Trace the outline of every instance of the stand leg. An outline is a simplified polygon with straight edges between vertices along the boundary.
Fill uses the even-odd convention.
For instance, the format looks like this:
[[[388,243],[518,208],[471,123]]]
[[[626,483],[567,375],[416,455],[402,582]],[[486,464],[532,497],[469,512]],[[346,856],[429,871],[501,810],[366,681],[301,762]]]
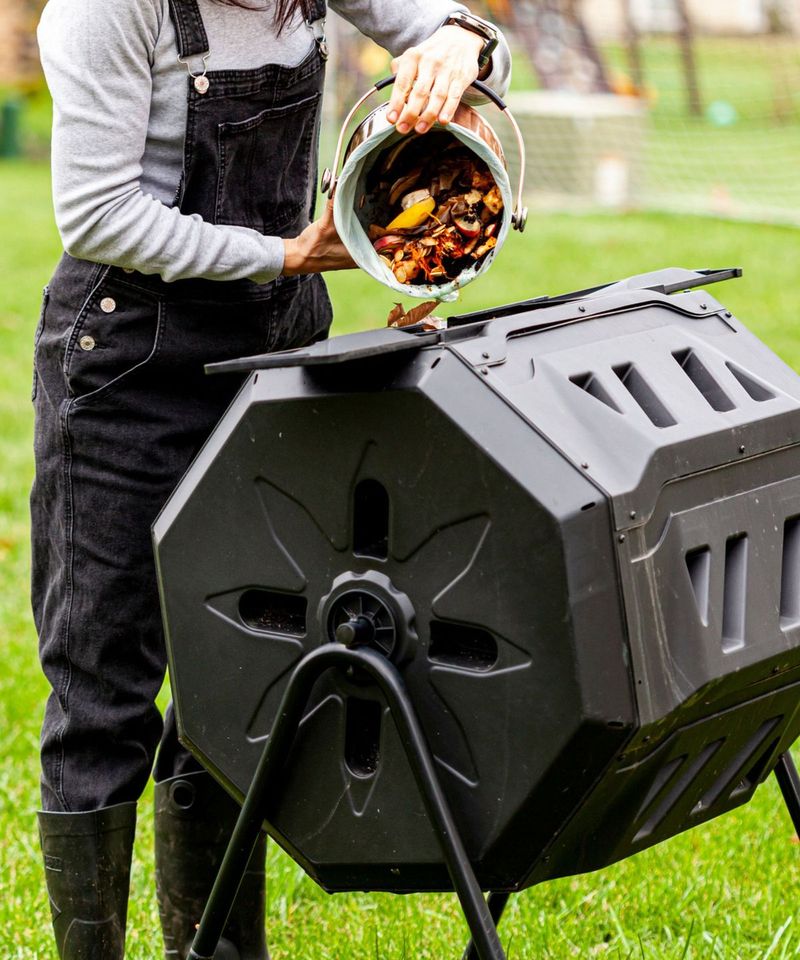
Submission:
[[[490,892],[488,899],[488,908],[493,921],[496,927],[500,922],[511,895],[503,892]],[[461,960],[479,960],[477,949],[473,941],[470,941]]]
[[[425,805],[472,936],[472,947],[479,960],[506,960],[493,918],[473,871],[445,796],[437,777],[434,763],[412,704],[397,669],[381,655],[370,649],[352,649],[330,643],[305,656],[295,670],[286,689],[273,729],[258,765],[187,960],[212,960],[243,877],[261,826],[275,808],[280,798],[281,777],[314,684],[321,674],[333,667],[363,669],[375,680],[385,696]]]
[[[800,836],[800,775],[789,752],[782,754],[775,769],[775,774],[782,792],[784,801],[790,815],[796,831]]]

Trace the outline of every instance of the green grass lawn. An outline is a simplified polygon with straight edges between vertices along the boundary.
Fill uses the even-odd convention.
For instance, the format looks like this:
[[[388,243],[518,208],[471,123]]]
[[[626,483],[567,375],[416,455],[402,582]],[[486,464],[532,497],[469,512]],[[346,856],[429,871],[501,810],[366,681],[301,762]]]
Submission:
[[[774,783],[770,781],[747,807],[596,875],[554,882],[515,897],[502,932],[511,959],[581,957],[735,960],[777,960],[800,955],[800,918],[797,907],[800,849]],[[51,221],[48,175],[42,166],[0,165],[0,418],[0,706],[0,949],[3,958],[51,958],[48,916],[35,833],[38,727],[46,690],[37,668],[34,633],[28,609],[27,493],[31,477],[30,352],[40,292],[61,250]],[[800,231],[675,216],[534,217],[524,237],[512,236],[490,275],[467,290],[452,312],[581,287],[668,265],[699,267],[742,265],[746,277],[713,292],[789,363],[800,369],[800,328],[798,318]],[[458,957],[466,935],[452,896],[325,896],[273,845],[270,857],[269,921],[274,960],[331,960],[349,957],[377,960],[441,960]],[[129,958],[149,960],[161,955],[151,867],[150,790],[142,800],[129,924]],[[390,293],[361,274],[331,277],[337,333],[383,325],[393,299]]]

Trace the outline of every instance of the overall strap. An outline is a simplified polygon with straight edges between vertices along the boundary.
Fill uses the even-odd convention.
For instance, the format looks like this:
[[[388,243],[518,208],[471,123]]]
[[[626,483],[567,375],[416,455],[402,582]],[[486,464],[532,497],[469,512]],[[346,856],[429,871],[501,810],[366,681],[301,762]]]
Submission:
[[[169,0],[169,7],[172,20],[176,31],[179,56],[181,60],[208,53],[209,49],[208,39],[197,0]],[[314,0],[316,4],[323,0]]]
[[[309,16],[307,22],[312,32],[318,47],[319,53],[323,60],[328,60],[329,52],[325,29],[327,12],[326,0],[311,0]]]

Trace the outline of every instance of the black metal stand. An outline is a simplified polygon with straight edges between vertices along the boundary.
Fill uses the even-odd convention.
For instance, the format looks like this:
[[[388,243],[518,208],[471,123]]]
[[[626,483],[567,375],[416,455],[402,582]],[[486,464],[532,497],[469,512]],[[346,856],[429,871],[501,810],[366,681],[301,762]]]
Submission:
[[[796,831],[800,836],[800,775],[790,753],[786,752],[780,756],[779,760],[774,772],[782,793],[784,801]]]
[[[506,892],[490,892],[488,899],[488,907],[493,923],[498,926],[510,898],[511,894]],[[474,940],[471,940],[463,956],[462,960],[480,960],[480,955]]]
[[[275,788],[288,761],[292,746],[314,685],[324,672],[332,668],[354,668],[368,672],[383,692],[413,772],[472,937],[465,958],[472,960],[507,960],[497,932],[497,923],[508,899],[507,894],[491,894],[487,905],[470,863],[449,806],[436,774],[433,760],[415,711],[399,672],[384,656],[368,648],[350,649],[334,643],[317,649],[304,657],[294,671],[284,695],[271,735],[259,762],[191,948],[188,960],[212,960],[225,926],[263,822],[270,817],[280,799],[280,792]]]
[[[305,656],[295,670],[286,689],[271,735],[261,757],[189,953],[188,960],[213,960],[214,956],[262,825],[279,803],[281,793],[275,788],[288,761],[292,746],[314,685],[321,675],[330,668],[359,669],[369,674],[382,690],[404,747],[472,937],[461,960],[507,960],[496,930],[510,897],[508,893],[492,892],[485,901],[435,771],[434,763],[413,706],[399,672],[384,656],[368,648],[352,649],[331,643]],[[800,775],[790,753],[780,755],[774,772],[796,831],[800,834]]]

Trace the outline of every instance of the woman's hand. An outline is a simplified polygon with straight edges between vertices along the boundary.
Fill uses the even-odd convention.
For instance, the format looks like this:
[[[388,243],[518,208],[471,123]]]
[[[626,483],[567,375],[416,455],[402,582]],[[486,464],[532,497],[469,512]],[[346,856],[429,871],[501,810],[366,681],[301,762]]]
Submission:
[[[477,35],[456,25],[445,25],[421,44],[411,48],[391,63],[396,77],[388,113],[389,122],[395,123],[399,133],[407,133],[413,128],[418,133],[426,133],[436,121],[446,125],[452,120],[463,95],[479,74],[478,60],[485,41]]]
[[[356,268],[355,263],[339,237],[335,227],[333,216],[333,202],[328,199],[322,216],[307,227],[298,237],[284,240],[285,252],[283,275],[288,276]]]

